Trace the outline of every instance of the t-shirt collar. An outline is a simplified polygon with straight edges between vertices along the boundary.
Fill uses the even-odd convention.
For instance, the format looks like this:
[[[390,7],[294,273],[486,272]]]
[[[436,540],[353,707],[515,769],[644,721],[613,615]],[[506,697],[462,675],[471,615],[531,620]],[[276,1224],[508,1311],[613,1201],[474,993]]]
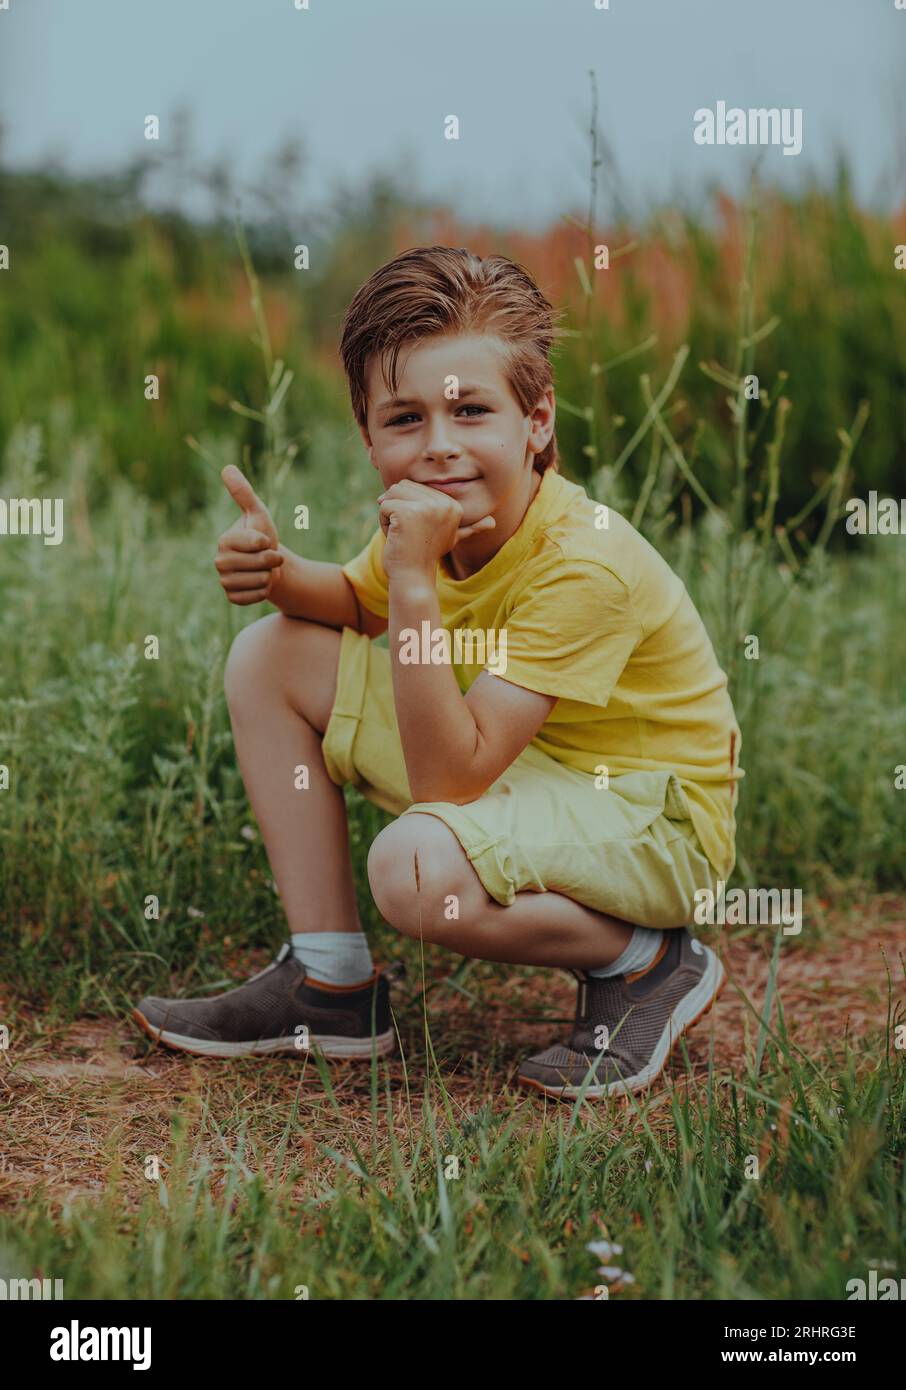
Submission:
[[[460,594],[473,590],[484,590],[503,573],[512,568],[529,548],[538,532],[566,508],[565,494],[572,485],[559,473],[548,467],[542,475],[542,482],[516,530],[486,564],[464,579],[455,579],[449,576],[439,560],[437,567],[437,582]]]

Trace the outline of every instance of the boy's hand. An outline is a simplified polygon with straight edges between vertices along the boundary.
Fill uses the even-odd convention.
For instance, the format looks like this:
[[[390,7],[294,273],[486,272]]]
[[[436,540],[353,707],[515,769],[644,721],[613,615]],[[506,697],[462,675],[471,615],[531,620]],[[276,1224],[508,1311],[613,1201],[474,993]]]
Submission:
[[[407,572],[426,577],[434,584],[437,563],[440,558],[473,533],[496,527],[495,519],[489,515],[466,526],[460,525],[464,509],[456,499],[438,489],[406,479],[392,485],[378,500],[380,504],[380,523],[386,539],[383,555],[383,566],[389,578],[395,573]]]
[[[220,536],[214,564],[218,572],[221,584],[230,602],[245,605],[263,601],[272,597],[285,558],[278,549],[278,533],[269,512],[239,468],[231,464],[222,469],[221,477],[227,489],[242,511],[242,516]]]

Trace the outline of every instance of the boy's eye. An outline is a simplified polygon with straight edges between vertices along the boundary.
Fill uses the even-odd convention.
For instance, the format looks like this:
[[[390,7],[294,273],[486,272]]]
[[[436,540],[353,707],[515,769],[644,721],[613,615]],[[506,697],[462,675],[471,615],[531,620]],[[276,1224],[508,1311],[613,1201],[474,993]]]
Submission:
[[[406,422],[416,417],[413,411],[394,418],[387,422],[389,426],[397,425]],[[487,408],[481,405],[469,404],[465,404],[458,409],[463,410],[475,410],[484,413],[489,413]]]

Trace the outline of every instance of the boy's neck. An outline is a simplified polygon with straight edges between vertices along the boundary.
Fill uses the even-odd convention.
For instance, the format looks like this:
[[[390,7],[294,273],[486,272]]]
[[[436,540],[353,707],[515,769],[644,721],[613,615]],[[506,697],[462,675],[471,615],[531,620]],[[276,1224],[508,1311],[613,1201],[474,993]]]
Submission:
[[[525,507],[516,525],[509,534],[498,539],[494,533],[496,542],[491,549],[475,562],[471,560],[463,561],[457,553],[470,543],[468,541],[441,557],[441,567],[452,579],[460,581],[468,578],[486,565],[518,529],[537,494],[543,481],[543,474],[533,470],[531,491]],[[479,532],[474,539],[489,539]]]

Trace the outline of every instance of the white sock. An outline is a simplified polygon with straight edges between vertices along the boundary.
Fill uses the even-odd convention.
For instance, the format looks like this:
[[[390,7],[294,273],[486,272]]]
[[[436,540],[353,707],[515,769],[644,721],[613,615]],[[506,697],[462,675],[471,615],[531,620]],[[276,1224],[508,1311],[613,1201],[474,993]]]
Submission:
[[[308,975],[316,982],[338,985],[355,985],[365,982],[372,975],[374,968],[366,938],[362,931],[354,932],[328,932],[292,933],[291,938],[293,955],[305,968]]]
[[[633,973],[651,964],[660,947],[663,937],[661,930],[636,926],[630,941],[621,955],[609,965],[586,971],[591,977],[604,978]]]

